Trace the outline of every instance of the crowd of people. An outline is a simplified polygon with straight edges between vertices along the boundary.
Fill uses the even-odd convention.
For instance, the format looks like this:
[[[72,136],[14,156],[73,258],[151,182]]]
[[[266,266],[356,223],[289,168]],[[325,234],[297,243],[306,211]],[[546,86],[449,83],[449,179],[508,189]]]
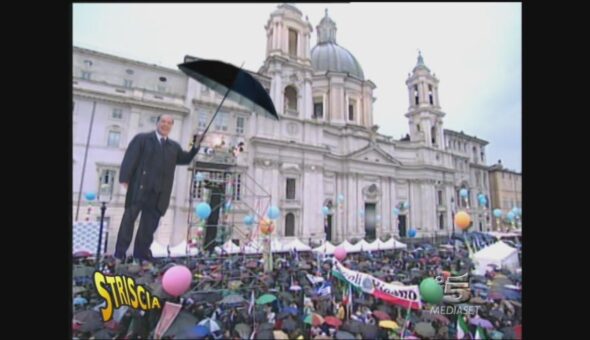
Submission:
[[[164,303],[167,301],[183,305],[181,311],[162,337],[170,339],[200,338],[207,339],[267,339],[272,338],[295,339],[408,339],[417,338],[426,339],[469,338],[484,337],[502,339],[520,338],[521,326],[520,275],[491,266],[484,276],[469,275],[469,299],[461,304],[463,312],[446,313],[425,302],[421,310],[410,310],[380,300],[371,295],[354,289],[351,296],[346,283],[332,275],[332,257],[321,254],[292,251],[273,255],[273,272],[264,272],[263,258],[259,255],[202,255],[185,258],[159,258],[151,265],[143,265],[130,259],[122,264],[110,257],[105,257],[98,266],[103,273],[127,275],[148,286]],[[347,255],[342,264],[349,269],[369,274],[386,282],[402,285],[419,285],[423,279],[441,277],[445,272],[457,277],[475,268],[467,248],[452,244],[439,245],[423,242],[412,244],[406,249],[353,253]],[[99,311],[104,303],[94,288],[91,275],[95,267],[92,259],[80,258],[74,266],[73,337],[79,339],[140,339],[153,338],[162,310],[143,311],[122,307],[109,322],[102,322]],[[163,273],[174,265],[185,265],[194,274],[190,290],[179,297],[169,296],[162,287]]]

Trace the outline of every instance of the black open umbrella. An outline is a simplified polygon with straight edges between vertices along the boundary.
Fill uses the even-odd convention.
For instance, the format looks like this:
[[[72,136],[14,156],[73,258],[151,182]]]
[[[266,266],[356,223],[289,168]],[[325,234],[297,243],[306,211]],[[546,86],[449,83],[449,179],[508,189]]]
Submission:
[[[184,63],[177,65],[181,70],[190,77],[202,83],[218,93],[224,96],[216,111],[213,115],[207,127],[198,142],[200,144],[214,119],[226,98],[249,108],[253,111],[274,119],[279,119],[272,101],[265,89],[262,86],[251,74],[244,70],[235,66],[221,61],[200,59],[187,61],[194,58],[187,57]]]

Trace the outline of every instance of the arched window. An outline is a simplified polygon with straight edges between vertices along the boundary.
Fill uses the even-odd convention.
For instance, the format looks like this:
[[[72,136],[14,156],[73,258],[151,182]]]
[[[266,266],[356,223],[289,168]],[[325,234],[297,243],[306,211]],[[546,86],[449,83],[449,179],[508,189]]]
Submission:
[[[296,236],[294,235],[295,233],[294,229],[295,227],[295,218],[293,213],[288,213],[285,218],[285,236]]]
[[[290,86],[286,87],[284,92],[285,106],[285,111],[290,111],[292,114],[297,115],[297,91],[293,86]]]

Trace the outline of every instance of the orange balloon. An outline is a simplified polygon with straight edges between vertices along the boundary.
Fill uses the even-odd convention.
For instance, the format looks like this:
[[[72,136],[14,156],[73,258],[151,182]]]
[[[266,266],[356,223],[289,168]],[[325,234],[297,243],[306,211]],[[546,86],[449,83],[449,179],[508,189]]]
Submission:
[[[261,220],[259,225],[261,233],[265,235],[268,235],[272,233],[274,229],[274,225],[273,222],[267,219],[262,219],[264,220]]]
[[[469,228],[471,221],[470,215],[463,211],[459,211],[455,216],[455,223],[460,229],[465,230]]]

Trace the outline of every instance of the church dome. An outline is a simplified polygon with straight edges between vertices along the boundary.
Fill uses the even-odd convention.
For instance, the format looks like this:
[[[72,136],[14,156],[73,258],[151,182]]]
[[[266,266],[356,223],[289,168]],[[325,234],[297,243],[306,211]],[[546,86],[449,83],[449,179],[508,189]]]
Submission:
[[[364,73],[359,63],[353,55],[346,49],[340,46],[336,42],[336,24],[329,18],[326,10],[325,16],[321,21],[317,28],[318,32],[318,44],[311,49],[311,63],[314,71],[329,71],[345,73],[364,81]]]

